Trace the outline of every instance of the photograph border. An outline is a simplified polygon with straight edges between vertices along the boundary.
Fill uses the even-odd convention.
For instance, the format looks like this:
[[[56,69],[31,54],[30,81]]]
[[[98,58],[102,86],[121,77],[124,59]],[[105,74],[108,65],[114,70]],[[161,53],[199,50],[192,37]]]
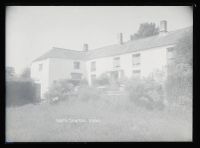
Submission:
[[[200,113],[199,108],[200,108],[199,93],[199,75],[200,77],[199,70],[199,61],[200,37],[199,32],[200,34],[200,24],[198,24],[200,21],[199,16],[199,5],[198,1],[186,0],[181,1],[175,0],[168,0],[168,2],[148,1],[138,1],[140,0],[135,1],[107,2],[107,3],[102,1],[98,2],[85,1],[84,3],[79,1],[71,2],[58,1],[58,2],[53,1],[45,2],[44,1],[36,2],[32,1],[28,2],[16,0],[10,1],[5,2],[1,3],[0,10],[0,27],[1,33],[0,31],[1,37],[1,58],[0,56],[1,64],[1,71],[0,75],[2,80],[0,89],[1,93],[0,106],[1,119],[0,128],[1,129],[0,134],[1,143],[6,144],[37,144],[41,143],[50,144],[94,144],[111,143],[115,144],[124,143],[140,143],[144,144],[155,143],[169,143],[167,144],[176,143],[182,143],[186,144],[190,143],[194,144],[195,143],[199,143],[200,137],[199,130],[200,132],[199,125],[200,125],[199,118]],[[6,6],[192,6],[193,8],[193,141],[191,142],[154,142],[11,142],[7,143],[5,138],[7,137],[5,135],[6,125],[5,121],[6,117],[6,107],[5,103],[6,95],[5,70],[5,63],[6,65],[5,58],[6,49],[5,42],[5,32],[6,24],[5,26],[6,16]]]

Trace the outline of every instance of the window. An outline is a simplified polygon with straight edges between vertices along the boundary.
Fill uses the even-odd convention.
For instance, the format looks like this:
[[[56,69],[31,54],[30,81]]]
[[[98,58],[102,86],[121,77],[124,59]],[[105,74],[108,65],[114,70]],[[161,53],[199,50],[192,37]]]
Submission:
[[[71,78],[74,80],[80,80],[82,76],[82,74],[80,73],[71,73]]]
[[[175,57],[175,49],[172,47],[168,48],[167,49],[167,61],[168,65],[172,65],[170,64],[174,63]]]
[[[120,57],[116,57],[115,59],[114,57],[113,66],[116,67],[120,67]]]
[[[133,77],[136,78],[140,78],[141,72],[140,70],[133,70]]]
[[[74,69],[80,69],[80,62],[74,62]]]
[[[140,65],[140,54],[139,53],[137,54],[133,54],[132,57],[132,62],[134,66],[139,65]]]
[[[94,61],[92,62],[91,63],[91,71],[96,71],[96,62]]]
[[[39,71],[42,71],[43,67],[43,65],[41,64],[39,64]]]
[[[175,51],[173,47],[169,47],[171,48],[167,48],[167,58],[170,59],[174,59],[175,53]]]
[[[96,75],[92,74],[94,75],[91,75],[91,80],[92,84],[94,84],[96,79]]]

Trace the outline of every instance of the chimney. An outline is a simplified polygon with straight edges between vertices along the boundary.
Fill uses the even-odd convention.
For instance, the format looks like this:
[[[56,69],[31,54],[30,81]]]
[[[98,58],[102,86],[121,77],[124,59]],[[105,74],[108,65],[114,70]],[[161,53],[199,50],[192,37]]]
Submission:
[[[134,40],[134,36],[132,35],[130,35],[130,41],[133,41]]]
[[[167,21],[166,20],[162,20],[161,22],[160,20],[160,34],[162,34],[167,32]]]
[[[83,47],[83,51],[87,52],[88,50],[88,44],[84,44]]]
[[[123,44],[123,34],[121,33],[119,33],[119,44]]]

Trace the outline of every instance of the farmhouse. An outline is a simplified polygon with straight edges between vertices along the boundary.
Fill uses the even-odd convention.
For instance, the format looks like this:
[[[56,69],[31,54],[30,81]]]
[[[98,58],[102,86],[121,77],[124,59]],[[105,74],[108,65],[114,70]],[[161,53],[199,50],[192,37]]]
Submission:
[[[111,45],[91,50],[88,49],[88,44],[84,44],[84,47],[82,51],[78,51],[54,47],[49,51],[43,55],[33,61],[31,65],[31,76],[33,80],[41,86],[41,98],[43,98],[43,94],[47,91],[49,87],[55,80],[64,79],[68,79],[79,80],[84,79],[88,81],[89,85],[93,84],[94,80],[103,74],[107,74],[114,79],[118,79],[124,77],[132,77],[132,76],[141,78],[146,77],[158,70],[164,72],[167,76],[167,65],[173,58],[173,48],[176,44],[179,39],[187,32],[192,31],[192,27],[185,28],[174,31],[168,32],[167,29],[167,21],[160,21],[160,30],[158,35],[153,36],[135,40],[131,36],[129,41],[124,42],[122,32],[120,35],[118,44]]]

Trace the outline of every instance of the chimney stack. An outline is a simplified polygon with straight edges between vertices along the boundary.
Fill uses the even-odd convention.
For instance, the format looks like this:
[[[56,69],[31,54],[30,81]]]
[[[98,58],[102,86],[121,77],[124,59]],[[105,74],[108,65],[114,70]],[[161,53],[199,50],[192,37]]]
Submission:
[[[119,33],[119,44],[123,44],[123,34],[121,33]]]
[[[84,44],[83,47],[83,51],[87,52],[88,50],[88,44]]]
[[[160,20],[160,33],[162,34],[167,32],[167,21],[166,20],[162,20],[161,22]]]

